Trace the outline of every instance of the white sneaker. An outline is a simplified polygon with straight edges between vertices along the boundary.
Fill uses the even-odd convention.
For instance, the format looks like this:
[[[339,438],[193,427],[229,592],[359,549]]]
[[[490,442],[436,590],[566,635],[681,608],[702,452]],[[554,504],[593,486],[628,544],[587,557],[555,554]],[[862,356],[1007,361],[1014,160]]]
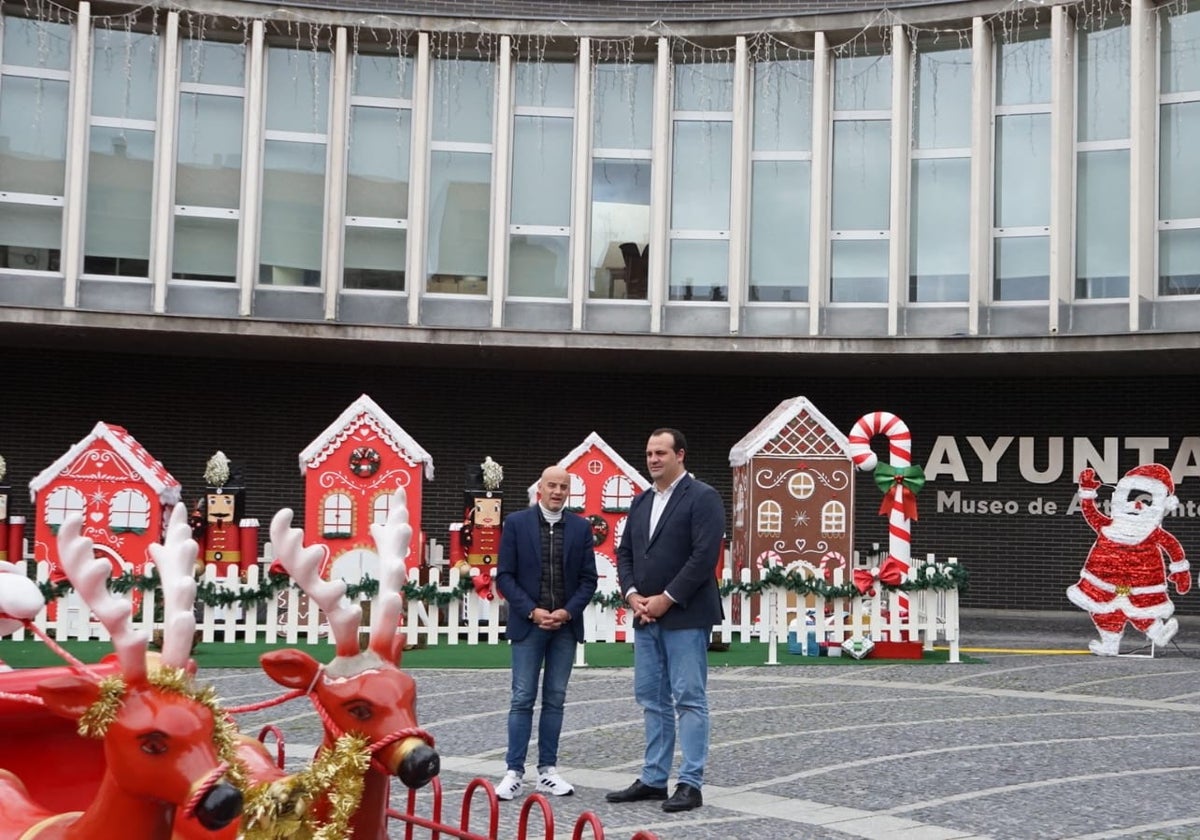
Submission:
[[[539,772],[539,776],[536,791],[540,793],[549,793],[555,796],[566,796],[574,794],[574,788],[558,774],[556,767],[550,766]]]
[[[523,784],[522,777],[514,770],[508,770],[505,775],[495,788],[497,796],[500,800],[508,801],[513,799],[516,795],[520,794],[523,788]]]

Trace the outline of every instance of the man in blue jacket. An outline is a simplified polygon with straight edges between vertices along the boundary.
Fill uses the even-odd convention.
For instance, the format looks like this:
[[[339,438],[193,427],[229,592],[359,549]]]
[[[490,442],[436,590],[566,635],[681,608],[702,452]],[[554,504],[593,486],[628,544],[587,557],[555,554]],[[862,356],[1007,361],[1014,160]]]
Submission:
[[[506,774],[496,787],[497,797],[509,801],[521,792],[539,677],[543,679],[538,732],[538,792],[560,796],[573,794],[574,788],[559,775],[556,765],[567,685],[572,670],[577,644],[584,641],[583,613],[597,587],[597,575],[591,526],[582,516],[563,510],[570,491],[570,476],[563,467],[546,467],[538,484],[539,503],[506,517],[502,530],[496,578],[498,588],[508,602],[507,638],[511,641],[512,694],[507,729]]]
[[[708,641],[713,627],[723,616],[715,571],[721,554],[725,522],[723,502],[714,488],[689,476],[684,464],[687,443],[681,431],[662,427],[651,434],[646,449],[647,468],[654,485],[634,499],[617,553],[619,587],[635,616],[634,673],[636,702],[643,708],[646,746],[642,774],[626,789],[606,794],[610,803],[661,799],[664,812],[689,811],[702,805],[701,789],[709,742],[709,717],[706,693]],[[667,786],[676,740],[676,719],[681,753],[677,788],[668,800]]]

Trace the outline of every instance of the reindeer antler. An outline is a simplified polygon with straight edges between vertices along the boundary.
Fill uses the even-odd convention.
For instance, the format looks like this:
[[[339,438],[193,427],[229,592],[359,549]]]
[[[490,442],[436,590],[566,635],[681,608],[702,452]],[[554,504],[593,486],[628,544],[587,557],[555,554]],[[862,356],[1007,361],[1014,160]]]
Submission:
[[[321,545],[302,546],[304,535],[303,529],[291,527],[293,513],[291,509],[285,508],[278,511],[271,521],[270,532],[276,560],[289,574],[296,583],[326,614],[336,646],[337,656],[352,656],[360,652],[358,630],[361,620],[361,608],[345,598],[346,586],[345,581],[326,581],[320,577],[319,564],[325,555],[326,549]]]
[[[383,524],[371,524],[370,530],[378,551],[380,562],[378,593],[374,599],[369,648],[384,658],[391,658],[395,635],[403,605],[401,593],[406,580],[406,565],[405,561],[412,535],[404,488],[398,488],[391,498],[388,516]]]
[[[131,682],[144,679],[147,673],[146,652],[148,641],[146,634],[136,629],[131,621],[132,605],[130,601],[115,596],[106,588],[106,583],[112,576],[112,568],[108,561],[95,557],[93,541],[81,534],[83,519],[77,512],[68,515],[60,526],[57,537],[60,560],[66,575],[85,603],[111,635],[114,649],[126,680]]]
[[[198,553],[198,545],[191,535],[186,506],[178,502],[171,511],[163,544],[152,544],[149,549],[158,571],[162,585],[164,620],[163,640],[161,660],[164,665],[181,669],[186,667],[192,646],[196,623],[193,610],[197,588],[193,573]]]

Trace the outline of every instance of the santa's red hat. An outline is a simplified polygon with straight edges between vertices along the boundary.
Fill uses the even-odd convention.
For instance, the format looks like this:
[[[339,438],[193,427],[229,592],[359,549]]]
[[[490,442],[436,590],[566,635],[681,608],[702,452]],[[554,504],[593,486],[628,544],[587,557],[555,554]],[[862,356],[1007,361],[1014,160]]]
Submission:
[[[1165,498],[1164,502],[1166,510],[1174,510],[1178,505],[1178,500],[1174,495],[1174,483],[1170,471],[1162,464],[1155,463],[1137,466],[1126,473],[1125,478],[1139,478],[1143,480],[1139,484],[1146,482],[1156,483],[1162,486]]]

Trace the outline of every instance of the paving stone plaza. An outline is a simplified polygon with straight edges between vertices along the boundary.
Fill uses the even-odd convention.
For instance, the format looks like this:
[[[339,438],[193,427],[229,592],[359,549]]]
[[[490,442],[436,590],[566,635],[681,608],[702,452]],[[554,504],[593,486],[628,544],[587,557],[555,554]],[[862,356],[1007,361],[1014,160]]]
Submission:
[[[702,809],[665,815],[657,802],[611,805],[603,794],[631,783],[640,769],[642,730],[629,669],[581,668],[572,677],[560,754],[560,772],[577,786],[575,796],[554,799],[555,837],[569,838],[579,813],[590,810],[601,818],[607,839],[626,840],[646,828],[663,840],[886,838],[890,840],[1200,838],[1200,804],[1193,794],[1200,786],[1200,622],[1185,620],[1173,646],[1149,657],[1098,658],[1085,652],[1093,630],[1085,613],[964,616],[963,646],[970,661],[959,664],[887,664],[721,667],[719,653],[711,654],[709,697],[714,729]],[[503,773],[509,676],[506,670],[416,670],[420,723],[436,738],[443,765],[444,813],[456,823],[465,784],[478,775],[495,782]],[[295,702],[238,719],[245,732],[273,722],[286,733],[289,761],[304,761],[320,738],[320,723],[306,703]],[[279,693],[265,677],[251,670],[205,670],[227,706],[250,703]],[[502,804],[500,838],[516,838],[520,799]],[[485,810],[476,807],[469,828],[486,831]],[[543,837],[540,819],[534,814],[528,837]],[[526,791],[532,790],[536,770],[528,769]],[[402,824],[393,822],[392,837],[404,837]]]

